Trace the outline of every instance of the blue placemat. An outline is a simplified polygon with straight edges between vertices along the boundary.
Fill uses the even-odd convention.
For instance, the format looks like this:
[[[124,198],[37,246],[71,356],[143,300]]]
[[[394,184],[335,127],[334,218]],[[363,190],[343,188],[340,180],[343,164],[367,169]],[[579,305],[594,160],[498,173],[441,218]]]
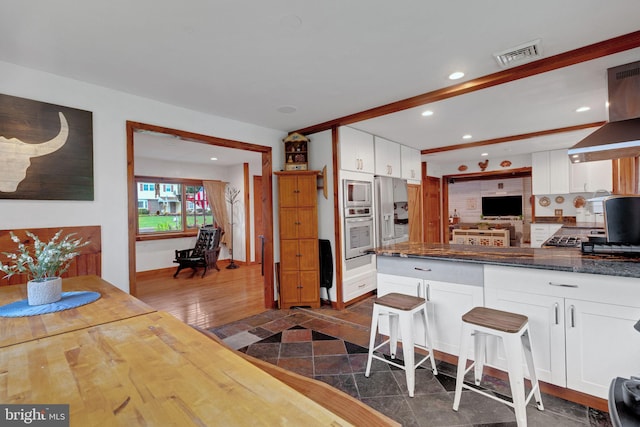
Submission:
[[[18,317],[31,316],[61,311],[81,306],[92,302],[101,297],[100,293],[88,291],[76,291],[72,292],[63,292],[59,301],[53,303],[33,306],[28,305],[27,299],[14,302],[0,307],[0,317]]]

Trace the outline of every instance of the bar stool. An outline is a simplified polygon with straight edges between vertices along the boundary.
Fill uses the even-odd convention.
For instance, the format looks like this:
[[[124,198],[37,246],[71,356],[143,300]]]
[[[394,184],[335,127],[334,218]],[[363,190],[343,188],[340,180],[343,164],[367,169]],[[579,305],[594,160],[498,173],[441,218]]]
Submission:
[[[426,302],[424,298],[396,293],[390,293],[374,300],[368,357],[365,376],[369,377],[373,358],[405,370],[408,392],[410,397],[414,397],[415,381],[415,368],[430,358],[433,374],[438,375],[433,355],[431,336],[428,319]],[[391,357],[395,360],[398,338],[398,322],[400,326],[400,335],[403,345],[404,366],[374,354],[374,351],[388,343],[390,344]],[[380,318],[385,316],[389,318],[389,339],[375,346],[378,326]],[[425,334],[425,346],[415,343],[414,328],[414,316],[417,312],[424,326]],[[415,364],[414,348],[418,348],[428,351],[428,355]]]
[[[529,334],[528,320],[526,316],[484,307],[476,307],[462,316],[463,326],[457,373],[456,385],[453,409],[457,412],[460,402],[463,388],[473,391],[503,403],[514,408],[518,427],[526,427],[527,423],[526,412],[526,406],[535,394],[538,410],[544,410],[534,365]],[[476,388],[464,384],[464,377],[473,367],[475,384],[480,386],[485,360],[486,339],[488,335],[499,337],[503,343],[507,360],[509,382],[512,394],[513,402],[506,401]],[[532,388],[525,400],[525,391],[523,361],[523,349]],[[475,362],[466,369],[466,360],[472,335],[474,339]]]

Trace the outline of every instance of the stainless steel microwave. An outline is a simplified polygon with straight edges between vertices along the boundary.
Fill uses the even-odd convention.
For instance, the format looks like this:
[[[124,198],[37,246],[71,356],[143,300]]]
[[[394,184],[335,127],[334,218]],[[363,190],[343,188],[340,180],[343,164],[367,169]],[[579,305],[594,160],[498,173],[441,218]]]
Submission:
[[[344,204],[344,208],[361,207],[368,207],[372,206],[372,183],[367,181],[349,180],[343,180]]]

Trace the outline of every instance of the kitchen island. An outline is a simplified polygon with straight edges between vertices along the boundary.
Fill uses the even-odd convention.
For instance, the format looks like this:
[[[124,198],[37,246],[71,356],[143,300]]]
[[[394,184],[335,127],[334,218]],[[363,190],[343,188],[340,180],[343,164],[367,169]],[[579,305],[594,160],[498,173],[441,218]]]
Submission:
[[[503,248],[448,244],[402,243],[373,249],[377,259],[377,276],[378,296],[395,291],[427,298],[434,331],[434,348],[445,358],[458,355],[462,315],[475,306],[484,306],[522,314],[529,317],[536,369],[541,380],[565,391],[578,392],[605,399],[612,379],[640,374],[640,335],[633,327],[640,317],[640,258],[608,255],[584,255],[579,249],[541,248]],[[493,367],[506,371],[504,356],[500,343],[495,339],[487,348],[487,359]]]

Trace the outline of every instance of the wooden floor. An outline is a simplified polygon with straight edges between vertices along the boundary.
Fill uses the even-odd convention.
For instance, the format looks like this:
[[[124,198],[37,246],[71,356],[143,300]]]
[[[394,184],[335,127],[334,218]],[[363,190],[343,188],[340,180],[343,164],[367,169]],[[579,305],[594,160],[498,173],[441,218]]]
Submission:
[[[219,326],[258,314],[267,310],[264,305],[263,279],[260,264],[250,265],[242,265],[236,269],[226,269],[226,264],[222,263],[219,270],[208,271],[203,279],[200,272],[191,278],[191,271],[183,270],[177,278],[173,278],[175,268],[138,273],[137,278],[137,297],[157,310],[166,311],[186,323],[195,326],[206,329]]]

